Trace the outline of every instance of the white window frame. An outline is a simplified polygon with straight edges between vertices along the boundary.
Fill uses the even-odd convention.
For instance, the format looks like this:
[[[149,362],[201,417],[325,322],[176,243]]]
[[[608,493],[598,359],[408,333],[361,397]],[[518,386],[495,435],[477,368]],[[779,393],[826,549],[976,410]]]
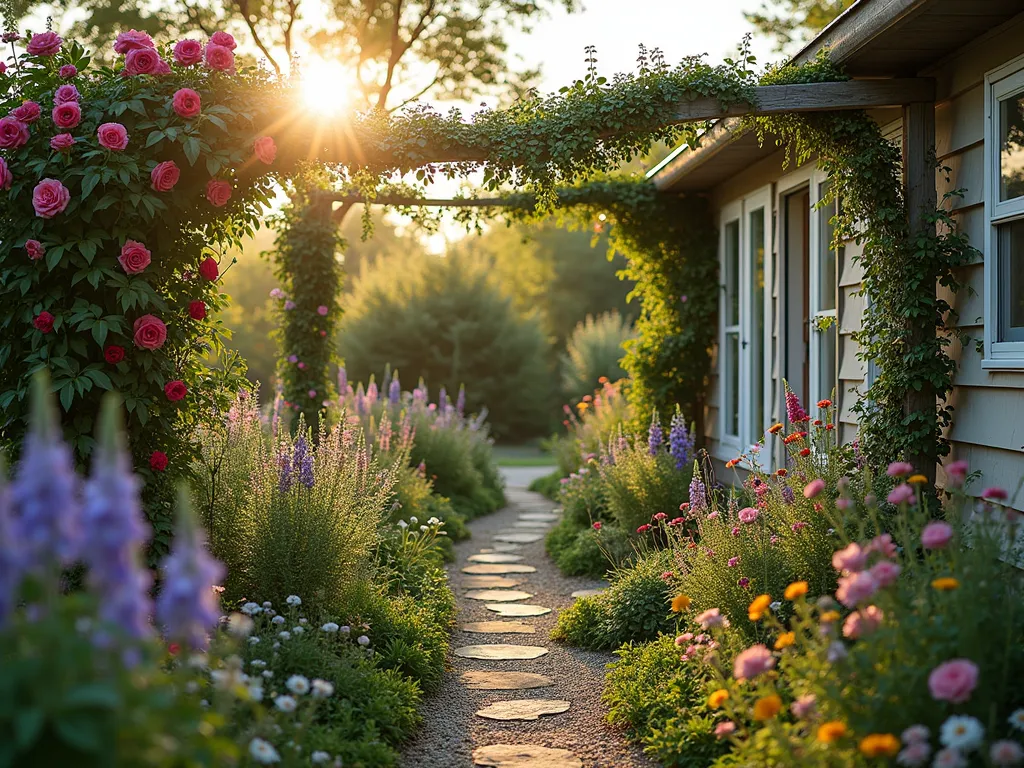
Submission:
[[[839,353],[838,349],[839,329],[838,308],[839,304],[838,287],[841,269],[841,260],[836,253],[834,306],[830,309],[821,309],[822,301],[820,278],[822,248],[830,245],[823,242],[823,234],[821,226],[821,212],[816,205],[822,200],[821,187],[829,182],[827,175],[816,168],[810,177],[809,275],[809,334],[810,341],[809,362],[809,384],[808,401],[804,406],[812,413],[812,406],[823,399],[837,397],[840,393],[832,391],[833,387],[822,388],[819,376],[823,333],[817,329],[817,319],[832,318],[836,333],[836,349],[834,353],[836,368],[835,386],[838,390]]]
[[[1024,370],[1024,341],[1000,341],[998,337],[1000,320],[1000,267],[998,233],[999,226],[1024,217],[1024,196],[1007,201],[999,201],[999,189],[1001,181],[1001,152],[997,109],[1000,100],[1017,93],[1024,93],[1024,56],[1020,56],[985,74],[985,123],[984,206],[986,222],[984,269],[984,332],[982,368],[988,370]]]
[[[737,363],[738,369],[737,378],[739,390],[739,398],[736,433],[732,434],[727,431],[729,404],[729,383],[731,376],[726,340],[729,335],[736,333],[741,343],[743,336],[743,322],[746,311],[743,295],[743,210],[742,201],[737,200],[721,208],[718,225],[719,233],[720,296],[719,329],[719,442],[722,447],[730,449],[734,454],[742,451],[744,404],[744,357],[742,343],[739,344]],[[729,276],[728,271],[726,227],[733,222],[737,222],[737,242],[739,270],[736,281],[739,309],[736,325],[728,324],[729,300],[728,290]]]

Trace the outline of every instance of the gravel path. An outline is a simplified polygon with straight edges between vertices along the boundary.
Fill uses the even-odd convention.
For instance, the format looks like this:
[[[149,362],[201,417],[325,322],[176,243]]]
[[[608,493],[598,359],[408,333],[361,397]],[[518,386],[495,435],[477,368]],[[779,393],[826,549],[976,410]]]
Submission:
[[[401,765],[405,768],[471,768],[473,749],[496,744],[537,745],[569,750],[588,768],[654,768],[655,764],[606,721],[606,709],[600,701],[604,683],[604,666],[614,658],[611,654],[583,651],[554,643],[549,639],[558,611],[572,604],[572,591],[602,586],[593,580],[564,577],[544,552],[544,541],[521,545],[514,554],[523,556],[522,564],[537,566],[537,573],[508,575],[523,582],[516,588],[535,595],[522,603],[551,607],[553,612],[541,616],[509,619],[485,609],[486,602],[467,599],[462,568],[468,565],[468,556],[492,546],[492,535],[515,529],[520,513],[552,510],[554,505],[541,496],[515,486],[511,477],[508,508],[470,523],[473,538],[455,545],[456,562],[449,566],[450,583],[457,596],[459,612],[446,674],[441,689],[424,703],[425,723],[417,735],[403,750]],[[495,721],[476,716],[475,711],[493,704],[516,699],[562,699],[571,702],[568,712],[543,716],[534,721]],[[525,690],[469,690],[461,680],[462,673],[476,670],[538,673],[550,677],[555,685]],[[532,660],[498,661],[458,658],[453,650],[465,646],[497,643],[546,647],[548,654]],[[462,632],[464,623],[498,620],[516,621],[536,627],[535,634],[483,634]]]

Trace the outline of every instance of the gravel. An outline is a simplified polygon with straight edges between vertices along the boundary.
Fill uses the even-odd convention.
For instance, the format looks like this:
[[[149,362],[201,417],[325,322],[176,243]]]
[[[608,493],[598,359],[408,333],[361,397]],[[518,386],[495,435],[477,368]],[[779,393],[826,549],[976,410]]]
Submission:
[[[458,623],[451,638],[452,649],[486,642],[546,646],[550,653],[534,660],[488,661],[460,658],[449,653],[448,667],[440,690],[426,700],[423,707],[424,723],[414,739],[404,747],[400,764],[405,768],[468,768],[474,765],[471,754],[475,748],[495,744],[530,744],[572,750],[587,768],[654,768],[657,764],[645,757],[637,746],[627,743],[621,731],[607,723],[607,709],[599,699],[604,686],[604,666],[615,658],[611,654],[585,651],[560,645],[548,639],[559,612],[573,603],[572,591],[602,586],[598,581],[563,576],[545,553],[543,541],[521,546],[522,563],[537,566],[537,573],[516,575],[525,580],[521,588],[535,595],[526,603],[551,607],[552,614],[518,619],[536,626],[536,634],[471,634],[460,631],[463,623],[496,620],[502,618],[485,608],[485,603],[465,599],[461,569],[469,556],[491,545],[493,533],[511,528],[521,512],[555,507],[540,496],[515,485],[517,478],[509,477],[508,508],[470,523],[471,539],[455,545],[456,561],[448,568],[451,586],[458,598]],[[525,722],[497,722],[475,716],[476,711],[500,701],[531,698],[569,700],[570,711]],[[527,671],[552,677],[555,686],[517,691],[470,690],[459,679],[467,670]]]

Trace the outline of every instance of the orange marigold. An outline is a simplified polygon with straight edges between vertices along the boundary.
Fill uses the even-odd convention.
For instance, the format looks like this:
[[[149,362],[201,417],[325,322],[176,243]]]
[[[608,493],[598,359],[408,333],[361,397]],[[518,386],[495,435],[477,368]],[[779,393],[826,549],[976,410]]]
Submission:
[[[924,484],[928,482],[928,478],[922,474],[914,474],[908,478],[907,482],[911,484]]]
[[[733,468],[741,462],[741,458],[736,458],[726,462],[726,468],[730,469]]]
[[[771,434],[777,434],[783,429],[784,425],[781,423],[776,423],[769,428],[768,431]]]
[[[687,610],[691,604],[691,600],[686,594],[679,594],[672,600],[671,607],[671,611],[678,613]]]
[[[708,699],[708,706],[713,709],[718,709],[729,697],[728,691],[724,689],[718,689],[711,694]]]
[[[846,733],[846,727],[844,723],[840,721],[830,721],[821,725],[818,729],[816,737],[818,741],[825,743],[832,743],[843,737]]]
[[[821,622],[826,623],[831,623],[837,621],[841,618],[841,614],[838,611],[832,610],[831,611],[827,611],[821,614],[820,618]]]
[[[787,647],[792,646],[795,642],[795,632],[787,632],[780,635],[775,642],[774,647],[777,650],[782,650]]]
[[[751,621],[758,621],[769,607],[771,603],[771,597],[765,593],[755,598],[750,604],[748,608],[748,616]]]
[[[804,581],[796,581],[787,586],[784,595],[785,599],[792,601],[807,594],[809,587],[808,582]]]
[[[754,705],[753,716],[755,720],[762,721],[772,719],[778,714],[782,707],[782,702],[780,697],[776,694],[771,694],[757,700]]]
[[[901,747],[900,740],[892,734],[872,734],[863,738],[859,744],[859,749],[861,753],[869,757],[880,757],[884,756],[889,757],[894,756],[899,752]]]
[[[941,577],[931,581],[931,586],[938,591],[952,591],[958,589],[961,583],[954,577]]]

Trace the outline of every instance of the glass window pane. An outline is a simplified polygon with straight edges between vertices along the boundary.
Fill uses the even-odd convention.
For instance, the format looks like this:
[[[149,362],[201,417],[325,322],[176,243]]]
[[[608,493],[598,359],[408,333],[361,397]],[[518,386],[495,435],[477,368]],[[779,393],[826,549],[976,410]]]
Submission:
[[[834,228],[831,222],[836,213],[836,204],[834,200],[830,205],[818,209],[819,227],[818,284],[818,311],[836,309],[836,271],[837,267],[836,252],[832,247]],[[831,185],[827,182],[820,185],[819,190],[819,199],[825,196]]]
[[[722,405],[725,409],[725,432],[731,436],[738,436],[739,432],[739,334],[735,332],[728,332],[725,339],[725,369],[724,373],[726,382],[725,401]]]
[[[764,373],[764,298],[765,212],[763,207],[750,212],[748,217],[751,276],[750,285],[752,321],[751,326],[752,337],[749,341],[751,348],[750,386],[751,394],[751,428],[753,435],[761,435],[763,429],[767,427],[764,421],[763,405]]]
[[[999,261],[1000,305],[999,309],[1000,323],[999,341],[1024,341],[1024,220],[1018,220],[999,226]]]
[[[739,289],[739,261],[740,255],[739,232],[739,220],[726,223],[724,235],[725,258],[726,304],[726,326],[739,325],[740,302]]]
[[[1024,195],[1024,93],[999,101],[1000,161],[1001,178],[1000,189],[1000,200],[1009,200]]]
[[[817,397],[822,398],[831,398],[835,393],[838,378],[837,365],[837,349],[838,327],[834,319],[827,329],[819,332],[818,377],[818,386]]]

